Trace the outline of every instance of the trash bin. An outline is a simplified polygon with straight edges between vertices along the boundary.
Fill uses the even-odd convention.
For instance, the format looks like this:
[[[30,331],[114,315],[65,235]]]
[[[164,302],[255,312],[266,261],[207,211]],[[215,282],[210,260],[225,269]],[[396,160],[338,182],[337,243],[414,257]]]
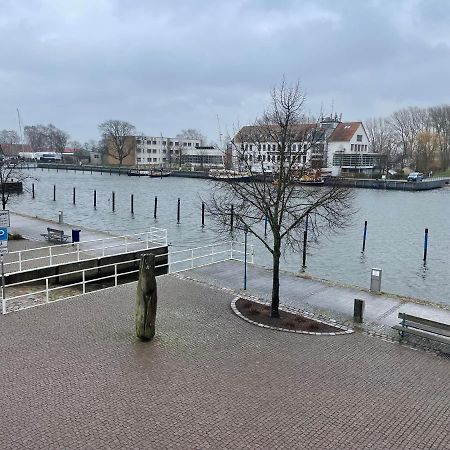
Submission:
[[[376,268],[372,268],[371,272],[371,276],[370,291],[379,292],[381,291],[381,285],[382,269]]]
[[[82,230],[76,229],[72,229],[72,243],[76,243],[80,241],[80,231]]]

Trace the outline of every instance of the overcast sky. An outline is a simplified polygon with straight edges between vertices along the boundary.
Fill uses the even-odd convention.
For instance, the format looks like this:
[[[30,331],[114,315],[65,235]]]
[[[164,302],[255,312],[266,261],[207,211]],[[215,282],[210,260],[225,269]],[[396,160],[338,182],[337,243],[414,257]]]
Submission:
[[[0,21],[0,129],[18,129],[17,107],[25,124],[52,123],[80,141],[98,138],[97,124],[107,119],[127,120],[146,134],[171,136],[185,128],[198,128],[212,140],[218,141],[218,115],[222,132],[250,123],[265,107],[269,90],[285,75],[288,80],[300,79],[307,95],[306,114],[330,113],[331,107],[349,121],[385,115],[408,105],[428,106],[450,102],[450,0],[344,0],[324,1],[266,0],[164,0],[1,0]]]

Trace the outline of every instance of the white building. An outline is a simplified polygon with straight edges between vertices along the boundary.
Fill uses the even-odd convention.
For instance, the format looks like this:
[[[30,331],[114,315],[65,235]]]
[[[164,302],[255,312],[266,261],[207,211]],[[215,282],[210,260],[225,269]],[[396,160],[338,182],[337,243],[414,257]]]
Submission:
[[[289,142],[291,149],[291,155],[297,159],[299,167],[312,168],[329,168],[334,176],[349,173],[373,173],[378,169],[379,161],[379,155],[368,151],[369,142],[367,134],[361,122],[341,122],[336,118],[324,118],[319,124],[301,124],[293,129],[294,135]],[[232,159],[235,165],[239,165],[239,159],[245,159],[245,165],[250,165],[255,173],[261,171],[263,166],[266,171],[272,171],[280,159],[277,142],[272,142],[263,136],[259,129],[253,126],[246,126],[239,131],[233,140],[232,153]],[[272,134],[276,136],[276,132],[267,134]]]
[[[160,168],[164,167],[188,165],[193,168],[212,167],[223,165],[223,156],[221,151],[215,147],[207,146],[203,146],[199,139],[170,138],[161,136],[157,137],[147,136],[135,136],[135,165],[140,166]]]

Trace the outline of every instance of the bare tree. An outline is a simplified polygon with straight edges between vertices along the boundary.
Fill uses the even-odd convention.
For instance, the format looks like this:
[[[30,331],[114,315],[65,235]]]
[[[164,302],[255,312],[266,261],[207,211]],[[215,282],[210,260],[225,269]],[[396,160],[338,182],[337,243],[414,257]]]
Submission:
[[[443,105],[429,108],[429,115],[432,126],[438,137],[438,141],[440,166],[444,171],[450,167],[450,105]]]
[[[351,213],[350,203],[351,199],[350,190],[337,186],[323,186],[319,188],[297,185],[294,182],[304,168],[303,157],[307,149],[316,145],[324,136],[319,124],[302,125],[302,109],[305,99],[298,83],[292,86],[287,85],[284,80],[280,86],[273,89],[269,109],[250,127],[244,127],[237,135],[234,144],[236,157],[250,175],[254,175],[254,164],[259,165],[258,172],[265,174],[265,168],[261,156],[262,146],[270,144],[276,164],[274,182],[268,177],[263,176],[264,181],[256,181],[254,177],[247,182],[216,182],[215,188],[207,204],[209,212],[219,227],[220,231],[229,230],[232,211],[236,229],[240,232],[248,232],[261,242],[272,255],[272,290],[271,317],[279,317],[280,259],[283,251],[289,249],[298,250],[301,246],[304,228],[307,220],[310,236],[315,240],[325,232],[339,229],[345,226]],[[272,239],[265,239],[261,224],[267,217]]]
[[[391,123],[386,118],[373,118],[367,120],[364,124],[369,140],[369,148],[371,152],[378,153],[381,155],[380,161],[382,170],[386,172],[400,162],[399,147],[395,144],[394,133]]]
[[[0,143],[3,144],[7,144],[11,145],[14,144],[18,144],[20,143],[20,139],[18,133],[14,130],[7,130],[5,129],[0,132]]]
[[[47,150],[48,136],[48,131],[46,126],[40,124],[36,125],[26,126],[24,128],[25,139],[31,147],[33,151],[43,151]]]
[[[124,159],[132,152],[133,148],[128,141],[129,137],[135,134],[136,128],[131,124],[125,121],[115,120],[108,120],[98,126],[104,140],[107,144],[104,149],[106,154],[119,161],[119,165],[122,165]]]
[[[192,139],[199,140],[200,146],[204,145],[205,142],[206,144],[206,137],[197,129],[183,129],[180,133],[176,135],[177,138],[184,139]]]
[[[11,183],[16,182],[23,182],[27,179],[32,178],[22,170],[21,163],[18,161],[5,161],[1,160],[0,163],[0,192],[2,208],[4,211],[13,191],[11,188]],[[2,144],[0,142],[0,153],[4,153],[3,152]]]
[[[67,133],[59,129],[52,124],[47,125],[47,147],[51,150],[58,153],[63,153],[66,146],[70,137]]]

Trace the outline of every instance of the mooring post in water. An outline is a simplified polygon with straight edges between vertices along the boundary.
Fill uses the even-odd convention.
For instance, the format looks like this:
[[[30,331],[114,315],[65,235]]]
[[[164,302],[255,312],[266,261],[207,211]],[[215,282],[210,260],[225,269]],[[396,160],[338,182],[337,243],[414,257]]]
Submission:
[[[232,203],[231,207],[230,218],[230,232],[233,232],[234,222],[234,206]]]
[[[364,253],[365,249],[367,233],[367,219],[364,224],[363,241],[362,249],[362,253]]]
[[[158,200],[157,196],[155,196],[154,203],[154,219],[158,218],[157,217],[157,210]]]
[[[202,227],[206,226],[205,225],[205,204],[206,203],[202,202]]]
[[[112,210],[114,213],[115,209],[115,193],[113,190],[112,195]]]
[[[90,169],[90,173],[92,176],[92,166]]]
[[[73,203],[75,206],[76,202],[76,189],[77,188],[73,187]]]
[[[92,195],[94,195],[93,199],[94,205],[94,209],[96,209],[97,203],[97,194],[96,190],[94,190],[94,194]]]
[[[54,185],[53,188],[53,201],[56,201],[56,185]]]
[[[180,222],[180,198],[178,198],[177,205],[177,224],[181,223]]]
[[[134,196],[135,195],[131,194],[131,213],[133,216],[134,212]]]
[[[109,171],[110,177],[112,174],[111,168],[110,167]]]
[[[35,196],[35,187],[33,182],[32,184],[32,197],[34,200]]]
[[[267,215],[265,215],[264,224],[264,236],[267,237],[267,229],[268,219]]]
[[[425,264],[427,259],[428,241],[428,228],[425,228],[424,239],[424,245],[423,260]]]

